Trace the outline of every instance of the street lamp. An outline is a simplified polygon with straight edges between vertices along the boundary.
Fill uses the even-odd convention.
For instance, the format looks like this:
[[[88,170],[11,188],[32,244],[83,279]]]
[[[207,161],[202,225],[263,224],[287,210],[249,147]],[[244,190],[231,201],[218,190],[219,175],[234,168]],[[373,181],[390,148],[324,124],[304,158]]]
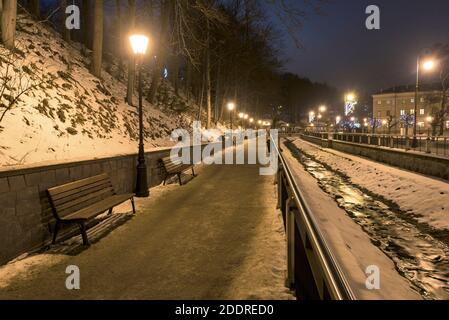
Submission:
[[[136,189],[135,191],[136,197],[149,197],[149,191],[147,179],[147,169],[145,161],[144,143],[143,130],[143,104],[142,81],[142,63],[143,57],[146,53],[148,47],[149,41],[148,37],[140,34],[136,34],[129,37],[130,42],[135,58],[136,63],[138,64],[139,70],[138,74],[139,108],[139,144],[138,161],[137,170]]]
[[[326,112],[327,109],[326,106],[322,105],[324,106],[320,106],[319,109],[319,111],[322,113]]]
[[[230,113],[230,120],[231,130],[233,130],[233,113],[235,109],[235,103],[231,102],[229,102],[227,106],[228,109]]]
[[[417,62],[416,80],[415,95],[414,118],[413,135],[412,148],[417,148],[418,146],[417,133],[417,119],[418,109],[419,87],[419,81],[421,65],[421,57],[422,56],[418,55]],[[430,59],[425,61],[422,65],[423,69],[427,71],[429,71],[433,69],[435,65],[435,61]]]

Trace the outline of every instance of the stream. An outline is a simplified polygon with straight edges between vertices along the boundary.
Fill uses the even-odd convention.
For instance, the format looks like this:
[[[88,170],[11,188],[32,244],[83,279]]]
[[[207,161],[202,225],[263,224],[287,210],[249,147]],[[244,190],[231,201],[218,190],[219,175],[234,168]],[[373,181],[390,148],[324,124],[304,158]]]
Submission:
[[[406,218],[404,213],[394,206],[352,184],[348,178],[332,170],[301,151],[292,142],[286,142],[287,146],[295,157],[303,166],[317,181],[322,190],[333,197],[338,204],[370,237],[373,244],[379,248],[393,261],[398,272],[410,282],[412,288],[421,294],[424,299],[449,299],[449,248],[447,244],[437,239],[428,232],[412,219]]]

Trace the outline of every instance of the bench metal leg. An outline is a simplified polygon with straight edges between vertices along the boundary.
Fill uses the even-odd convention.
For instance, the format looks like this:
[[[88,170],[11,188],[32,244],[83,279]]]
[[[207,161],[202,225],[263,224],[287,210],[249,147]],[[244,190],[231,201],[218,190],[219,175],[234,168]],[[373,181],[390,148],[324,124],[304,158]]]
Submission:
[[[59,221],[56,221],[56,222],[53,233],[53,237],[52,244],[54,245],[56,242],[57,235],[60,227],[60,225]]]
[[[168,177],[168,175],[165,175],[163,185],[165,186],[166,185],[166,181]]]
[[[179,180],[179,183],[182,187],[181,173],[178,173],[177,175]]]
[[[108,215],[112,215],[113,211],[113,208],[111,208],[110,210],[109,208]]]
[[[192,167],[192,173],[193,177],[196,177],[195,170],[194,172],[194,167]]]
[[[86,223],[82,222],[79,224],[80,228],[83,241],[83,245],[88,246],[89,244],[89,242],[87,236],[85,224]]]
[[[134,215],[136,212],[134,198],[129,199],[131,200],[132,207]]]

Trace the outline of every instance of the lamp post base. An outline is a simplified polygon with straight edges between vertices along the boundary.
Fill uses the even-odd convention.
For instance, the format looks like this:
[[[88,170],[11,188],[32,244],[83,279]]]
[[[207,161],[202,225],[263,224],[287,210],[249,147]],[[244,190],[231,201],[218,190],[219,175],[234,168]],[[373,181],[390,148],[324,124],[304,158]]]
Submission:
[[[145,164],[141,165],[140,163],[137,167],[137,175],[136,188],[135,193],[136,197],[144,198],[149,197],[149,191],[147,181],[147,169]]]

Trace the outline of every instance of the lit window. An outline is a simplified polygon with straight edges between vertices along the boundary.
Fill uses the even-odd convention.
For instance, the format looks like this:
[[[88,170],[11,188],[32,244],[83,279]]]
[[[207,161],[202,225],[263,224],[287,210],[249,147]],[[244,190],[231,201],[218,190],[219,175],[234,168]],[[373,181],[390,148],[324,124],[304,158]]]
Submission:
[[[379,111],[378,114],[378,118],[382,117],[381,116],[381,111]]]
[[[391,100],[387,100],[387,104],[391,104]]]
[[[449,121],[446,121],[446,128],[449,129]]]
[[[425,115],[425,109],[420,109],[420,115]]]
[[[400,110],[400,115],[405,115],[405,110]]]
[[[422,103],[425,102],[425,98],[423,97],[422,96],[420,100]]]
[[[411,98],[411,103],[414,103],[415,101],[415,99],[413,98]]]
[[[424,122],[418,122],[418,126],[422,128],[423,126],[424,128]]]
[[[380,100],[378,100],[378,105],[381,105],[382,103],[382,101]]]
[[[410,114],[413,115],[414,115],[414,109],[410,109]]]

